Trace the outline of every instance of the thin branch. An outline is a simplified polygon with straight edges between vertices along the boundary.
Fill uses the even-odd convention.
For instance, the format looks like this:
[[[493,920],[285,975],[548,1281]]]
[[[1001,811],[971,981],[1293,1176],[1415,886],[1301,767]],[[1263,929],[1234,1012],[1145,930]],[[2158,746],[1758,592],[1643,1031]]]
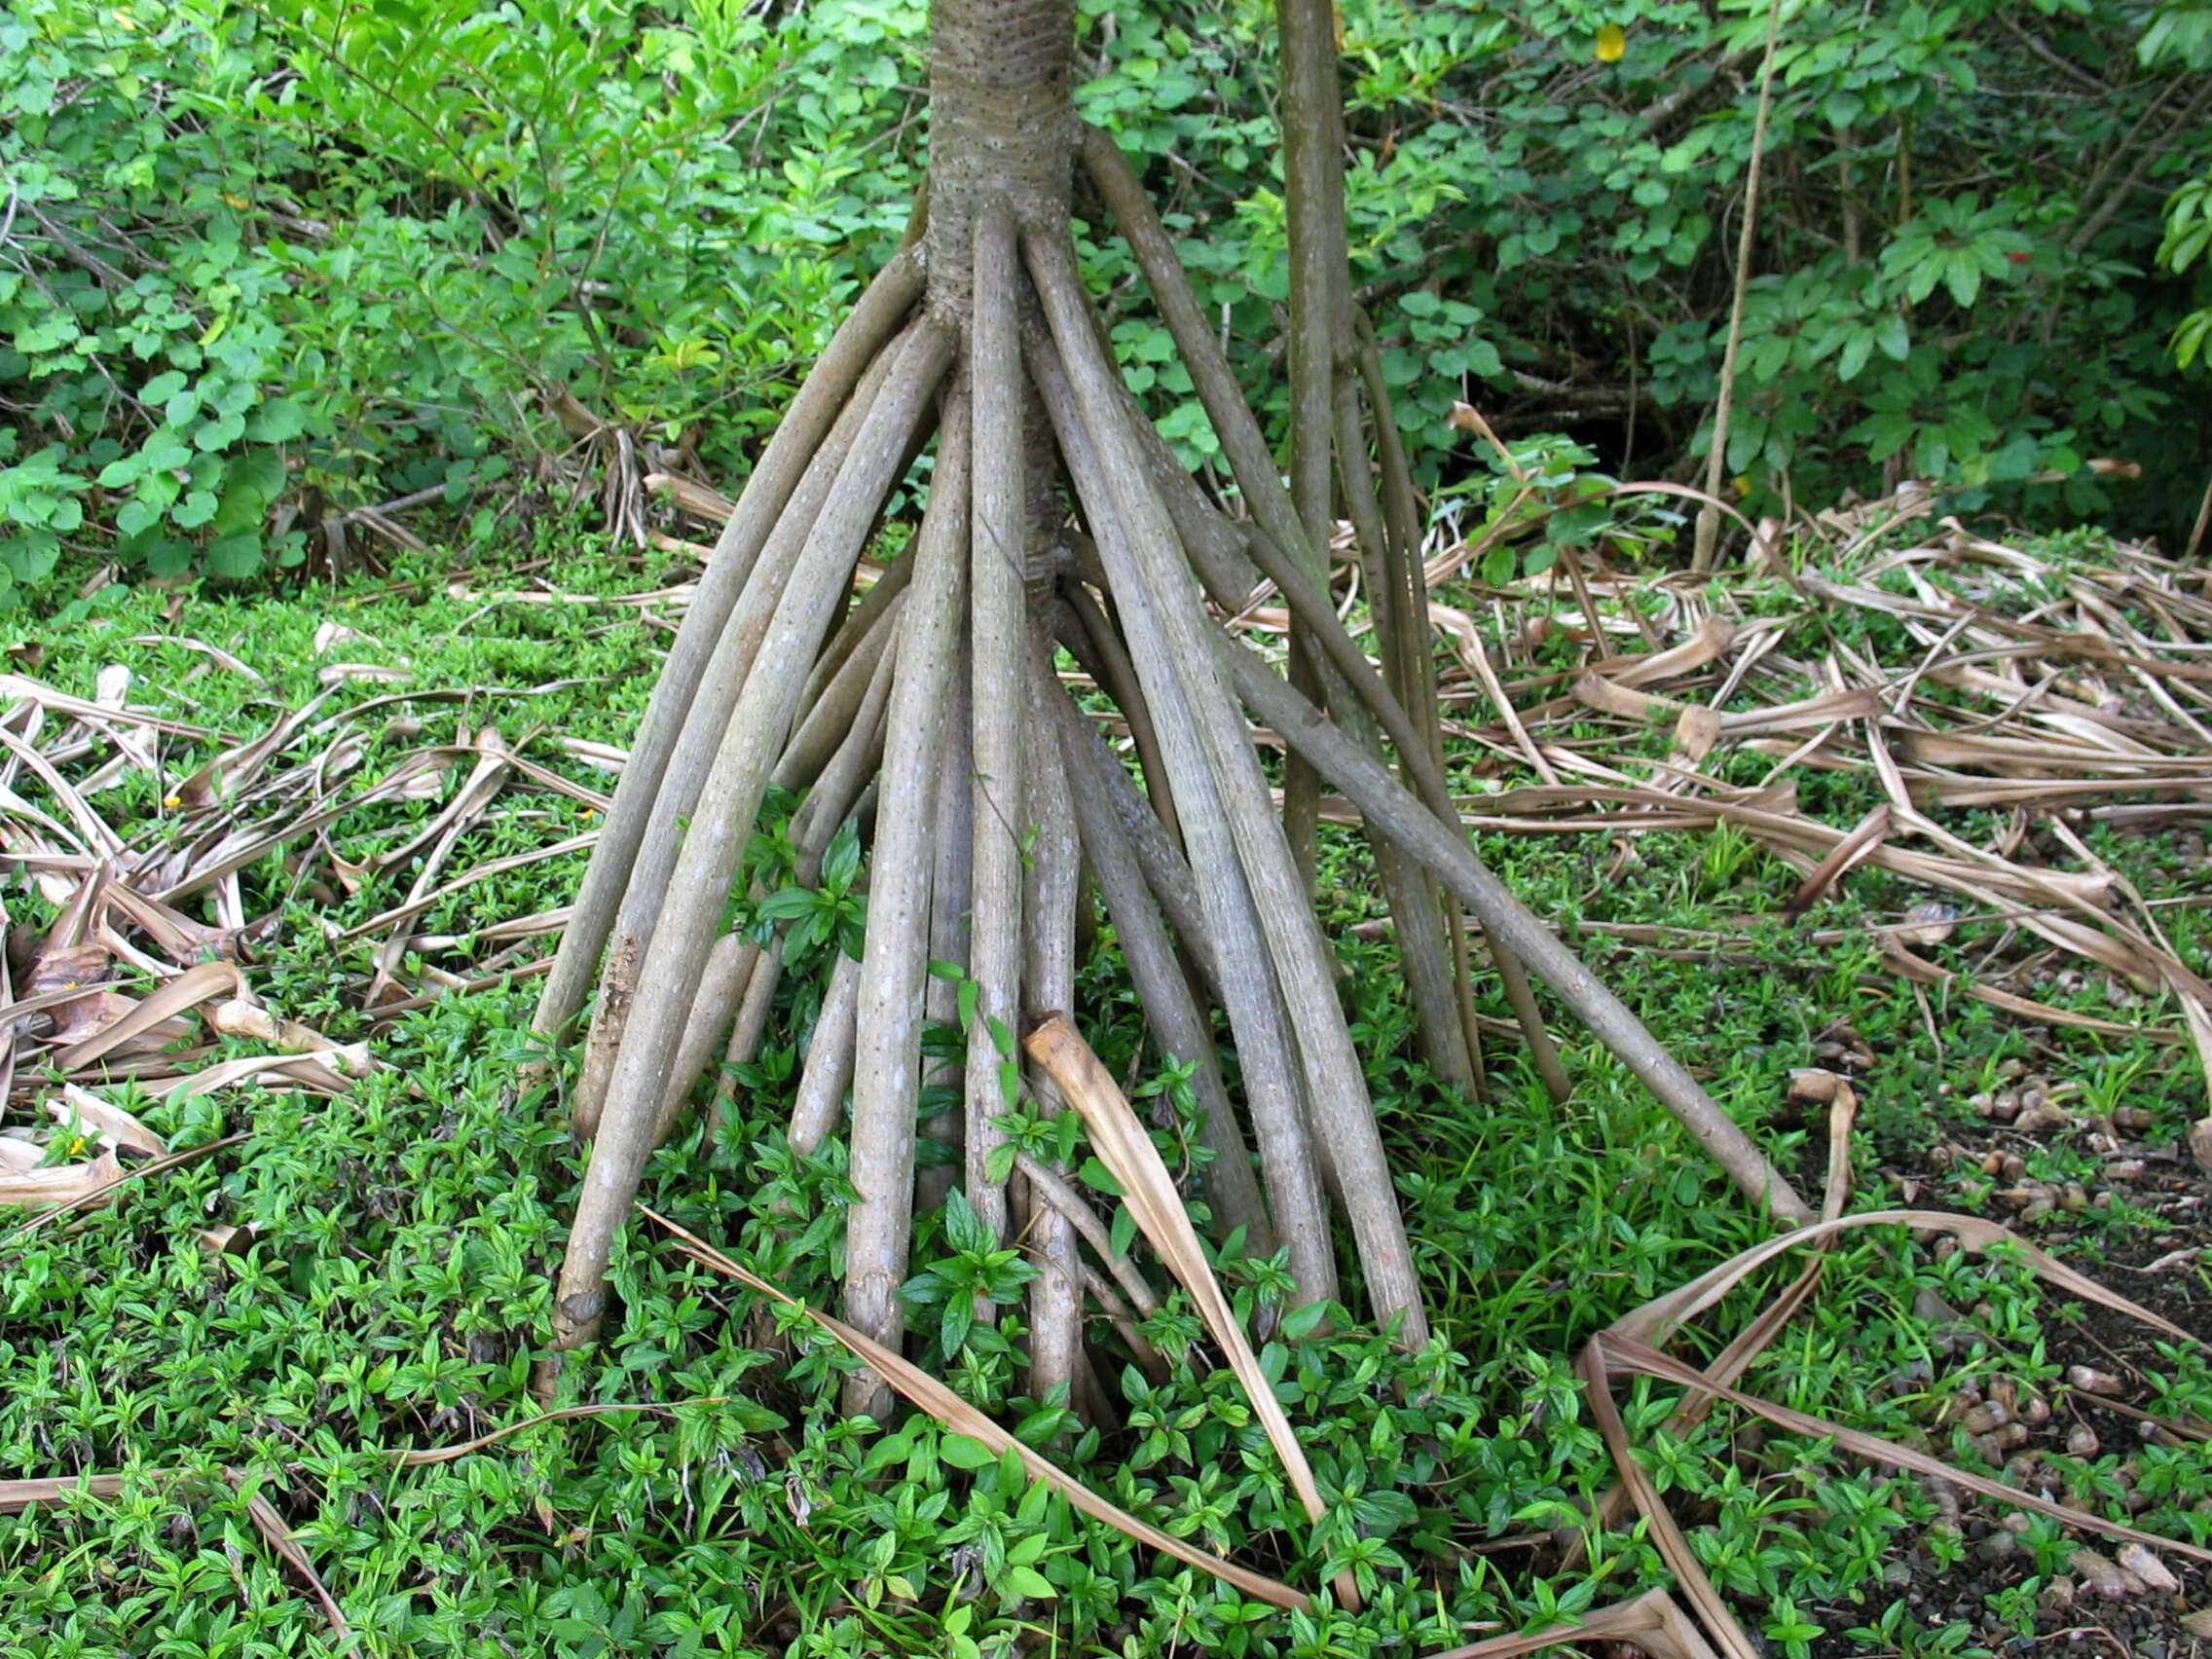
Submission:
[[[1724,351],[1706,475],[1706,495],[1717,498],[1722,485],[1735,380],[1755,234],[1764,145],[1772,102],[1773,68],[1783,0],[1770,0],[1757,103],[1748,167],[1728,333]],[[1719,523],[1718,514],[1710,508],[1701,512],[1695,528],[1692,569],[1702,572],[1712,568]]]

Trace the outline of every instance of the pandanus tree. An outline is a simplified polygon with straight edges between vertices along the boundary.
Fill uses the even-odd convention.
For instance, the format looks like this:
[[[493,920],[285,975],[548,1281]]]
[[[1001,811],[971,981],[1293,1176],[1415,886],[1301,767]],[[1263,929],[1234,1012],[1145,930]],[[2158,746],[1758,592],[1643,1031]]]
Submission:
[[[916,1168],[926,1024],[967,1024],[949,1121],[965,1201],[1003,1238],[1018,1221],[1041,1270],[1030,1285],[1028,1364],[1039,1396],[1082,1380],[1086,1272],[1063,1183],[1035,1163],[1008,1179],[1003,1128],[1012,1032],[1073,1002],[1079,910],[1095,888],[1160,1047],[1190,1064],[1210,1148],[1207,1198],[1217,1224],[1263,1252],[1286,1247],[1299,1301],[1345,1300],[1332,1215],[1343,1220],[1370,1315],[1417,1343],[1427,1329],[1387,1160],[1301,865],[1303,782],[1293,778],[1286,833],[1244,707],[1364,813],[1411,950],[1426,953],[1420,1011],[1449,1076],[1472,1079],[1475,1026],[1443,963],[1462,904],[1478,918],[1532,1041],[1543,1042],[1523,963],[1635,1069],[1749,1194],[1787,1219],[1804,1207],[1752,1144],[1635,1019],[1481,864],[1454,815],[1412,645],[1412,491],[1396,481],[1370,547],[1392,571],[1389,678],[1378,673],[1335,615],[1322,577],[1330,444],[1355,520],[1375,515],[1363,417],[1338,368],[1362,365],[1364,338],[1328,334],[1329,435],[1303,424],[1295,502],[1138,179],[1105,134],[1077,122],[1072,100],[1073,16],[1066,0],[938,0],[932,14],[930,183],[907,240],[844,319],[765,450],[707,565],[635,741],[536,1013],[538,1035],[564,1045],[598,983],[570,1110],[592,1151],[556,1293],[560,1346],[591,1341],[606,1311],[608,1259],[651,1154],[719,1052],[749,1053],[772,1012],[780,961],[725,923],[732,887],[771,785],[801,793],[790,831],[802,880],[856,813],[871,823],[864,951],[837,963],[812,1031],[790,1133],[800,1150],[820,1145],[845,1110],[849,1161],[845,1299],[850,1323],[896,1346],[915,1206],[943,1197]],[[1243,507],[1233,517],[1181,469],[1121,379],[1078,265],[1069,221],[1080,175],[1132,249],[1218,436]],[[1209,606],[1239,608],[1263,574],[1279,586],[1299,623],[1300,687],[1222,632]],[[924,512],[910,547],[856,600],[854,575],[889,495],[933,444]],[[1133,734],[1142,789],[1053,672],[1057,646],[1086,666]],[[1213,1051],[1212,1010],[1225,1014],[1242,1084],[1233,1102]],[[883,1402],[865,1376],[848,1396],[862,1410]]]

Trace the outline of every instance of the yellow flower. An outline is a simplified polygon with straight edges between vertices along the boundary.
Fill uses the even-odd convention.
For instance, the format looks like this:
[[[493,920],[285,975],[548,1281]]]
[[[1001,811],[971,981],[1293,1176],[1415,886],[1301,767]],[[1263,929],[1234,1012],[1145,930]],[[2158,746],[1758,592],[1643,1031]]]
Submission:
[[[1600,62],[1612,63],[1620,61],[1625,53],[1626,41],[1625,31],[1619,24],[1607,23],[1599,29],[1596,39],[1596,56]]]
[[[1748,475],[1736,475],[1732,480],[1732,485],[1736,495],[1740,498],[1748,497],[1753,488],[1752,481]]]

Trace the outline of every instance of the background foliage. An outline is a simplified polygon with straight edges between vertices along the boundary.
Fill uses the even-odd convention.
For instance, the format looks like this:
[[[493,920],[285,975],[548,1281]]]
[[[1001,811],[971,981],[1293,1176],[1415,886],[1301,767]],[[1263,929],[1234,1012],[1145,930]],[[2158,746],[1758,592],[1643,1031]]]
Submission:
[[[427,489],[490,504],[572,443],[547,407],[557,388],[730,489],[844,300],[894,240],[926,155],[922,0],[826,0],[807,6],[629,0],[18,0],[0,11],[0,584],[34,593],[72,566],[236,579],[301,562],[323,514]],[[1824,502],[1913,474],[1960,489],[1962,506],[2100,516],[2168,534],[2186,527],[2203,477],[2212,260],[2212,7],[2049,0],[1857,5],[1788,3],[1729,469],[1756,506]],[[1456,475],[1444,412],[1466,397],[1513,436],[1563,431],[1610,471],[1653,474],[1694,462],[1715,387],[1766,7],[1751,0],[1488,3],[1348,0],[1343,9],[1356,276],[1431,485]],[[1143,160],[1259,393],[1276,382],[1284,231],[1274,165],[1271,10],[1247,0],[1085,1],[1082,104]],[[1118,245],[1089,248],[1095,277],[1120,285],[1117,348],[1171,437],[1196,461],[1213,442]],[[2111,485],[2082,467],[2100,454],[2141,462],[2142,481]]]

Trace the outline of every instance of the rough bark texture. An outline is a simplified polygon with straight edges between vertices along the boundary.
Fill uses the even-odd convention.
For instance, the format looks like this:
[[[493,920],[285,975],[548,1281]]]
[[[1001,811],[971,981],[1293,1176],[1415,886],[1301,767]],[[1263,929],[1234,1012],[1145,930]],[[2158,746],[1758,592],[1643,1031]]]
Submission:
[[[1224,811],[1293,1023],[1314,1118],[1313,1130],[1342,1180],[1346,1208],[1367,1273],[1368,1289],[1379,1318],[1401,1317],[1400,1337],[1417,1345],[1426,1338],[1425,1316],[1360,1064],[1345,1027],[1330,956],[1319,933],[1245,728],[1223,682],[1195,579],[1182,560],[1165,508],[1151,485],[1140,451],[1117,418],[1120,376],[1091,334],[1071,248],[1056,240],[1029,235],[1023,245],[1082,416],[1092,430],[1114,515],[1125,521],[1128,569],[1118,584],[1126,621],[1134,589],[1148,592],[1162,627],[1151,670],[1160,683],[1147,689],[1157,717],[1174,697],[1189,711],[1204,768],[1221,791]],[[1147,675],[1146,647],[1132,639],[1140,676]]]
[[[1026,447],[1020,427],[1022,404],[1016,308],[1018,275],[1012,211],[998,204],[975,221],[974,272],[979,301],[971,318],[975,442],[972,510],[972,884],[971,977],[979,987],[966,1067],[966,1192],[978,1216],[1004,1238],[1009,1221],[1003,1188],[988,1178],[989,1154],[1005,1137],[993,1121],[1009,1109],[999,1092],[1000,1057],[993,1027],[1012,1033],[1018,1025],[1021,956],[1022,669],[1026,653],[1022,553],[1026,523]]]
[[[1076,909],[1080,895],[1080,860],[1068,784],[1036,678],[1024,664],[1023,683],[1029,746],[1025,778],[1026,822],[1034,831],[1026,872],[1025,910],[1028,922],[1025,955],[1024,1026],[1068,1012],[1074,1001]],[[1027,1233],[1039,1274],[1030,1296],[1031,1393],[1043,1399],[1073,1386],[1082,1355],[1082,1300],[1081,1264],[1074,1226],[1059,1210],[1029,1190]],[[1032,1066],[1027,1082],[1042,1113],[1054,1118],[1066,1105],[1051,1078]]]
[[[1030,369],[1050,414],[1078,498],[1084,502],[1122,602],[1124,624],[1159,722],[1165,761],[1174,778],[1190,853],[1194,899],[1215,957],[1221,993],[1244,1066],[1247,1102],[1277,1230],[1293,1249],[1292,1271],[1307,1300],[1332,1298],[1337,1280],[1311,1135],[1300,1103],[1293,1039],[1278,997],[1256,910],[1183,687],[1170,671],[1171,652],[1139,562],[1126,543],[1131,528],[1115,482],[1088,439],[1075,392],[1050,341],[1031,341]]]
[[[1333,529],[1333,403],[1348,285],[1342,151],[1336,125],[1342,106],[1336,83],[1335,14],[1332,0],[1279,0],[1281,130],[1289,260],[1288,369],[1291,397],[1291,492],[1310,560],[1324,556]],[[1285,770],[1285,829],[1309,889],[1314,875],[1320,781],[1303,756],[1292,756]],[[1308,627],[1294,619],[1290,642],[1292,682],[1316,703],[1323,698],[1320,654]],[[1309,563],[1311,574],[1326,576],[1317,564]]]
[[[964,973],[969,965],[973,841],[972,687],[965,666],[969,659],[969,621],[962,616],[957,664],[948,687],[935,823],[936,860],[931,892],[930,959]],[[925,1016],[930,1025],[948,1030],[958,1025],[958,986],[955,979],[934,973],[925,991]],[[949,1151],[944,1160],[922,1168],[917,1177],[916,1206],[925,1212],[940,1207],[954,1181],[955,1167]],[[922,1124],[924,1135],[944,1148],[958,1150],[964,1138],[964,1113],[956,1108],[939,1112]],[[955,1100],[964,1099],[964,1058],[954,1054],[925,1076],[925,1087],[943,1089]]]
[[[635,1197],[689,1004],[764,792],[775,753],[781,750],[807,667],[820,645],[868,527],[951,356],[954,341],[948,330],[928,325],[908,343],[853,448],[741,695],[682,842],[672,887],[687,899],[666,917],[638,972],[641,988],[609,1078],[607,1106],[556,1293],[555,1331],[564,1347],[590,1340],[604,1311],[607,1269],[614,1237]]]
[[[1072,96],[1073,13],[1065,0],[940,0],[932,7],[930,60],[931,99],[930,205],[927,237],[930,305],[941,313],[965,320],[972,309],[977,219],[1000,205],[1025,223],[1065,224],[1072,166]]]
[[[792,570],[808,540],[859,434],[866,425],[898,352],[895,347],[867,368],[804,470],[762,547],[753,574],[727,613],[679,732],[673,734],[645,815],[628,845],[609,845],[586,874],[586,898],[594,894],[594,874],[621,864],[621,884],[607,901],[608,916],[590,918],[602,933],[613,931],[612,961],[594,1017],[571,1111],[578,1136],[594,1135],[660,905],[675,867],[684,822],[693,809]],[[540,1002],[540,1018],[551,1018],[554,987],[549,986]],[[634,753],[624,774],[647,764]]]
[[[1244,1229],[1247,1253],[1272,1255],[1276,1243],[1236,1119],[1222,1082],[1211,1034],[1191,992],[1112,799],[1112,777],[1119,763],[1100,744],[1082,714],[1053,684],[1054,719],[1083,843],[1152,1031],[1164,1053],[1197,1066],[1192,1088],[1206,1115],[1205,1133],[1216,1159],[1207,1168],[1208,1194],[1222,1234]]]
[[[542,1039],[564,1037],[592,981],[639,846],[652,819],[662,777],[725,623],[791,496],[847,397],[922,290],[921,261],[904,255],[888,265],[839,330],[787,414],[751,478],[710,559],[630,751],[589,868],[541,996],[532,1029]]]
[[[846,1303],[849,1322],[886,1346],[896,1346],[903,1324],[898,1292],[907,1275],[920,1075],[920,1046],[935,854],[929,840],[936,815],[945,682],[952,678],[968,581],[969,420],[965,390],[956,389],[947,401],[930,500],[916,547],[911,621],[903,633],[890,712],[878,831],[871,867],[867,931],[856,1017],[869,1037],[857,1051],[853,1087],[850,1176],[859,1199],[848,1212]],[[847,1409],[882,1418],[891,1406],[887,1387],[864,1372],[847,1382]]]

